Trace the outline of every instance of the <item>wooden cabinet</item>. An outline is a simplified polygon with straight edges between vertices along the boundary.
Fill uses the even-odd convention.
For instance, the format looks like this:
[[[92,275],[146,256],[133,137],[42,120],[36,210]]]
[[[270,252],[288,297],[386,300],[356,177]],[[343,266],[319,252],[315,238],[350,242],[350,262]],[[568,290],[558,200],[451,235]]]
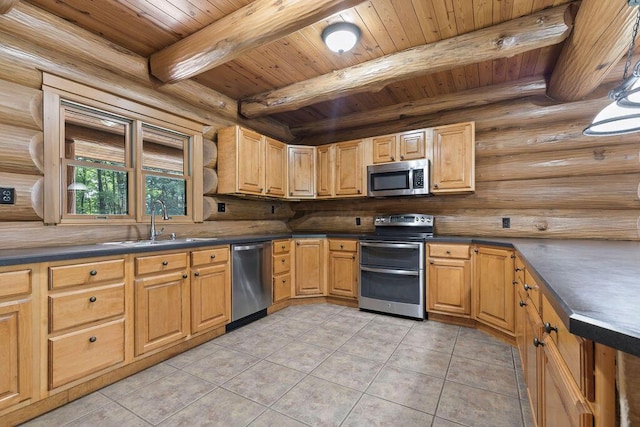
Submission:
[[[286,193],[287,176],[286,167],[286,144],[264,136],[256,132],[236,126],[220,129],[218,136],[218,194],[233,194],[237,193],[278,197],[284,197]]]
[[[54,389],[105,369],[125,363],[125,258],[114,259],[93,259],[82,262],[56,263],[49,266],[48,319],[49,330],[48,343],[48,389]]]
[[[229,245],[216,247],[191,252],[191,270],[192,274],[191,285],[191,334],[228,324],[231,320],[231,285],[230,254]]]
[[[432,193],[436,194],[451,193],[463,193],[475,191],[475,136],[474,122],[470,122],[452,125],[435,127],[433,131]]]
[[[474,249],[474,305],[473,316],[478,321],[484,323],[510,335],[514,335],[514,315],[515,293],[513,284],[514,278],[514,250],[479,246]]]
[[[464,317],[471,317],[471,272],[470,249],[469,245],[437,244],[428,244],[428,274],[427,299],[426,304],[428,312]]]
[[[315,198],[315,183],[316,171],[315,166],[316,148],[308,146],[290,146],[288,148],[288,181],[289,197],[294,198]]]
[[[426,152],[426,148],[427,130],[417,130],[388,135],[378,136],[371,138],[373,154],[373,164],[399,161],[421,159],[425,158]]]
[[[333,143],[328,145],[318,146],[316,152],[316,159],[317,177],[316,181],[317,189],[317,195],[319,198],[326,197],[330,197],[334,196],[334,179],[335,175],[334,160],[334,153],[335,151]]]
[[[292,288],[291,279],[292,275],[291,270],[291,241],[287,239],[288,240],[277,240],[272,242],[272,251],[273,263],[272,267],[273,271],[273,302],[275,303],[287,300],[291,297]]]
[[[32,397],[32,364],[33,346],[39,344],[32,342],[32,310],[31,292],[32,286],[31,267],[17,266],[10,269],[0,270],[0,372],[0,410],[11,407]]]
[[[302,239],[295,239],[295,281],[294,279],[295,296],[317,296],[326,295],[326,277],[325,270],[324,249],[325,239],[304,238]]]
[[[187,272],[187,252],[181,252],[157,255],[139,256],[135,258],[136,272],[136,278],[134,282],[135,302],[135,355],[138,356],[152,350],[177,341],[187,336],[189,332],[189,276]]]
[[[357,240],[328,239],[329,251],[329,264],[328,287],[328,294],[332,296],[347,297],[345,298],[357,299],[358,295],[358,274],[359,270],[358,251]]]
[[[356,140],[324,145],[317,148],[316,164],[317,170],[317,195],[319,198],[328,197],[343,197],[364,196],[366,185],[364,178],[363,153],[362,140]]]

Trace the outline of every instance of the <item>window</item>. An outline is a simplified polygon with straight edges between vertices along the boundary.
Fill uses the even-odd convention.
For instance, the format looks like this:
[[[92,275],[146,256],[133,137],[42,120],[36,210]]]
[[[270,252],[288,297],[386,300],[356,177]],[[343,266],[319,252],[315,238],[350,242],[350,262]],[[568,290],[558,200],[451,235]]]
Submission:
[[[202,150],[202,125],[113,96],[109,94],[45,74],[43,79],[45,130],[45,223],[62,223],[147,222],[154,202],[159,199],[164,201],[173,222],[191,222],[202,221],[201,196],[202,166],[200,157],[193,154]]]

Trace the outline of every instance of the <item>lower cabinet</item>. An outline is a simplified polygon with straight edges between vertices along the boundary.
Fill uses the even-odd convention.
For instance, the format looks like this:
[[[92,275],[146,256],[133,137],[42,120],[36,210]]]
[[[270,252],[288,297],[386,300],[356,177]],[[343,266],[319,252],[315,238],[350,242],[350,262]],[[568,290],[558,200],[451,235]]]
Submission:
[[[169,254],[136,257],[135,262],[137,276],[134,282],[135,304],[135,314],[134,318],[135,332],[135,355],[137,356],[182,339],[189,334],[189,276],[187,272],[187,253],[173,253]],[[147,273],[140,277],[141,272]]]
[[[326,282],[324,249],[325,239],[301,238],[303,239],[295,239],[295,296],[319,296],[326,295]]]
[[[283,302],[291,297],[291,241],[287,239],[285,240],[277,240],[272,243],[272,252],[273,262],[272,266],[273,282],[273,303]]]
[[[357,299],[358,295],[358,274],[359,270],[358,251],[357,240],[328,239],[329,251],[329,265],[328,288],[328,294],[332,296],[344,297],[353,299]]]
[[[515,292],[513,284],[514,280],[514,260],[515,256],[513,250],[493,247],[478,246],[474,250],[474,298],[475,304],[473,312],[474,318],[479,322],[484,323],[509,335],[514,335],[514,312]]]
[[[427,311],[431,313],[436,313],[462,317],[471,317],[471,300],[472,276],[471,272],[470,249],[468,245],[435,244],[428,244],[428,273],[426,301]]]
[[[31,370],[32,346],[38,344],[31,341],[32,329],[31,315],[32,305],[30,295],[25,295],[19,299],[0,303],[0,361],[2,361],[0,371],[0,410],[17,404],[31,397],[31,382],[32,374]],[[0,282],[5,285],[4,278],[0,272]],[[30,293],[30,284],[26,291]]]
[[[192,276],[191,283],[191,334],[228,324],[231,320],[231,285],[230,254],[229,245],[209,249],[193,251],[191,255]]]

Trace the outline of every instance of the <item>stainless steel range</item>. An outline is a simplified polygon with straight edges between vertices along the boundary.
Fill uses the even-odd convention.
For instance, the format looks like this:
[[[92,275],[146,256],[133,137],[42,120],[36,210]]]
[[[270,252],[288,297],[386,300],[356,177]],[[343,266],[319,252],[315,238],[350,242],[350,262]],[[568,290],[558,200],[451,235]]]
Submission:
[[[426,276],[425,271],[425,240],[434,236],[434,216],[422,214],[403,214],[401,215],[380,215],[375,218],[375,234],[362,238],[360,242],[360,277],[359,308],[421,319],[425,317]]]

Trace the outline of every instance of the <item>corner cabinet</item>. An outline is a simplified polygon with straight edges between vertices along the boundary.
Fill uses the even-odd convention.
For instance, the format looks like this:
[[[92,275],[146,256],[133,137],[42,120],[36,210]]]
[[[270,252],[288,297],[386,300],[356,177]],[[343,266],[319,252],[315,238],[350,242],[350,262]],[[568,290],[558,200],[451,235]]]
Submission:
[[[321,238],[303,238],[301,239],[295,239],[295,296],[319,296],[326,295],[326,285],[325,262],[325,239]]]
[[[284,197],[286,193],[287,177],[286,144],[253,131],[236,126],[220,129],[218,136],[218,194],[244,194],[277,197]]]
[[[515,327],[514,316],[515,312],[514,267],[515,254],[511,249],[477,246],[474,250],[474,306],[473,315],[476,320],[512,336],[514,335]]]
[[[426,307],[428,312],[468,318],[471,317],[471,270],[470,249],[469,245],[436,244],[428,244],[428,282]]]
[[[458,124],[435,127],[433,131],[433,138],[432,193],[436,194],[459,193],[466,193],[475,191],[475,122],[467,122]]]
[[[315,164],[316,148],[309,146],[290,146],[288,148],[288,196],[291,198],[315,198],[315,187],[316,169]]]
[[[363,144],[363,139],[324,145],[317,147],[316,165],[317,169],[317,177],[316,181],[318,198],[340,197],[364,197],[366,192],[366,183],[364,179]]]
[[[191,330],[192,334],[228,324],[231,320],[231,282],[230,259],[230,250],[228,245],[206,249],[193,251],[191,255],[192,278],[191,283]]]
[[[328,295],[332,296],[343,297],[351,299],[357,299],[358,295],[358,275],[359,271],[358,250],[358,243],[356,240],[328,239],[329,253]]]

